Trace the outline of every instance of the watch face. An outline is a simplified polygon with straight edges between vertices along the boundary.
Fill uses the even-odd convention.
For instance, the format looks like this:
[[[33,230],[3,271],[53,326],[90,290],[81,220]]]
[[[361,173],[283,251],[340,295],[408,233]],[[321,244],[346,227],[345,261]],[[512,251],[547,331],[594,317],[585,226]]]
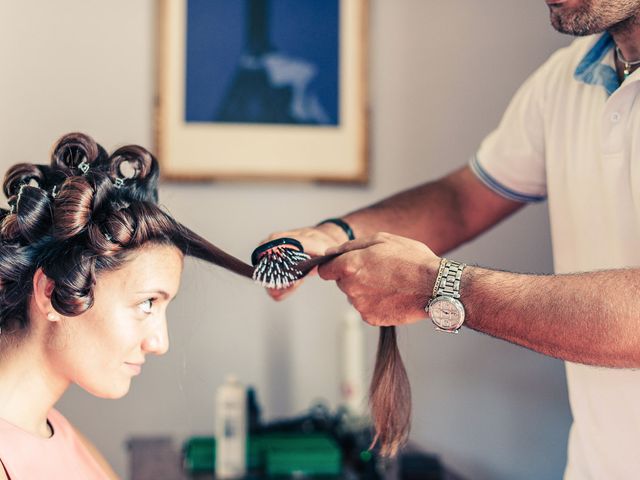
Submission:
[[[463,305],[456,299],[442,296],[434,299],[429,305],[428,312],[432,320],[436,326],[444,330],[451,331],[456,330],[461,327],[464,321],[465,313]]]

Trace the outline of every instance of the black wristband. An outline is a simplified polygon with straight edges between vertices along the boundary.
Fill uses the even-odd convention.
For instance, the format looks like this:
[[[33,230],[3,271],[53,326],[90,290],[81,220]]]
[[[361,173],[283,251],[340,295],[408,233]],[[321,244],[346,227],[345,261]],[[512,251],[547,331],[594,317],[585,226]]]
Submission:
[[[322,221],[316,225],[319,226],[328,223],[332,223],[340,227],[344,231],[348,238],[348,240],[354,240],[355,236],[351,228],[348,223],[343,220],[339,218],[331,218]]]

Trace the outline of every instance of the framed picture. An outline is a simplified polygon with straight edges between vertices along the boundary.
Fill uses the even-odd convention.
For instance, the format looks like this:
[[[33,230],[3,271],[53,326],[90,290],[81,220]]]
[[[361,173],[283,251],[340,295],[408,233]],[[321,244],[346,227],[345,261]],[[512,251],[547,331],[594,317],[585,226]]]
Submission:
[[[367,22],[367,0],[160,0],[158,82],[156,124],[156,148],[164,177],[178,180],[249,179],[307,180],[364,183],[368,179]]]

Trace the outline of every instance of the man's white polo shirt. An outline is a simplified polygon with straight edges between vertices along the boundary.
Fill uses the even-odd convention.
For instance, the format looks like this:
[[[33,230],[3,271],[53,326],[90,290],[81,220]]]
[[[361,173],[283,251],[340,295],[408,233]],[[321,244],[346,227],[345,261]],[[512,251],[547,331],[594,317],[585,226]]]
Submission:
[[[547,200],[550,216],[555,272],[564,273],[640,266],[640,72],[636,71],[620,85],[614,69],[613,41],[609,34],[575,40],[569,47],[558,51],[524,83],[511,102],[498,128],[485,139],[470,165],[477,176],[488,186],[505,197],[524,202]],[[565,480],[590,479],[640,479],[640,371],[599,368],[567,363],[566,368],[570,401],[574,420],[571,431]],[[640,292],[628,291],[628,295],[639,296]],[[623,339],[627,332],[614,332]],[[622,292],[626,285],[618,285]]]

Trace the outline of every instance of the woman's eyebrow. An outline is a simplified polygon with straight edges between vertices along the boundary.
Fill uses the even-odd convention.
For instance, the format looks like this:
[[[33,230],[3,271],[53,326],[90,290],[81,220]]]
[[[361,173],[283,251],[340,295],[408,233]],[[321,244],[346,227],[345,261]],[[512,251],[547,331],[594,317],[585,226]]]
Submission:
[[[137,294],[157,294],[167,299],[171,297],[170,294],[165,291],[161,289],[145,289],[145,290],[134,292]]]

